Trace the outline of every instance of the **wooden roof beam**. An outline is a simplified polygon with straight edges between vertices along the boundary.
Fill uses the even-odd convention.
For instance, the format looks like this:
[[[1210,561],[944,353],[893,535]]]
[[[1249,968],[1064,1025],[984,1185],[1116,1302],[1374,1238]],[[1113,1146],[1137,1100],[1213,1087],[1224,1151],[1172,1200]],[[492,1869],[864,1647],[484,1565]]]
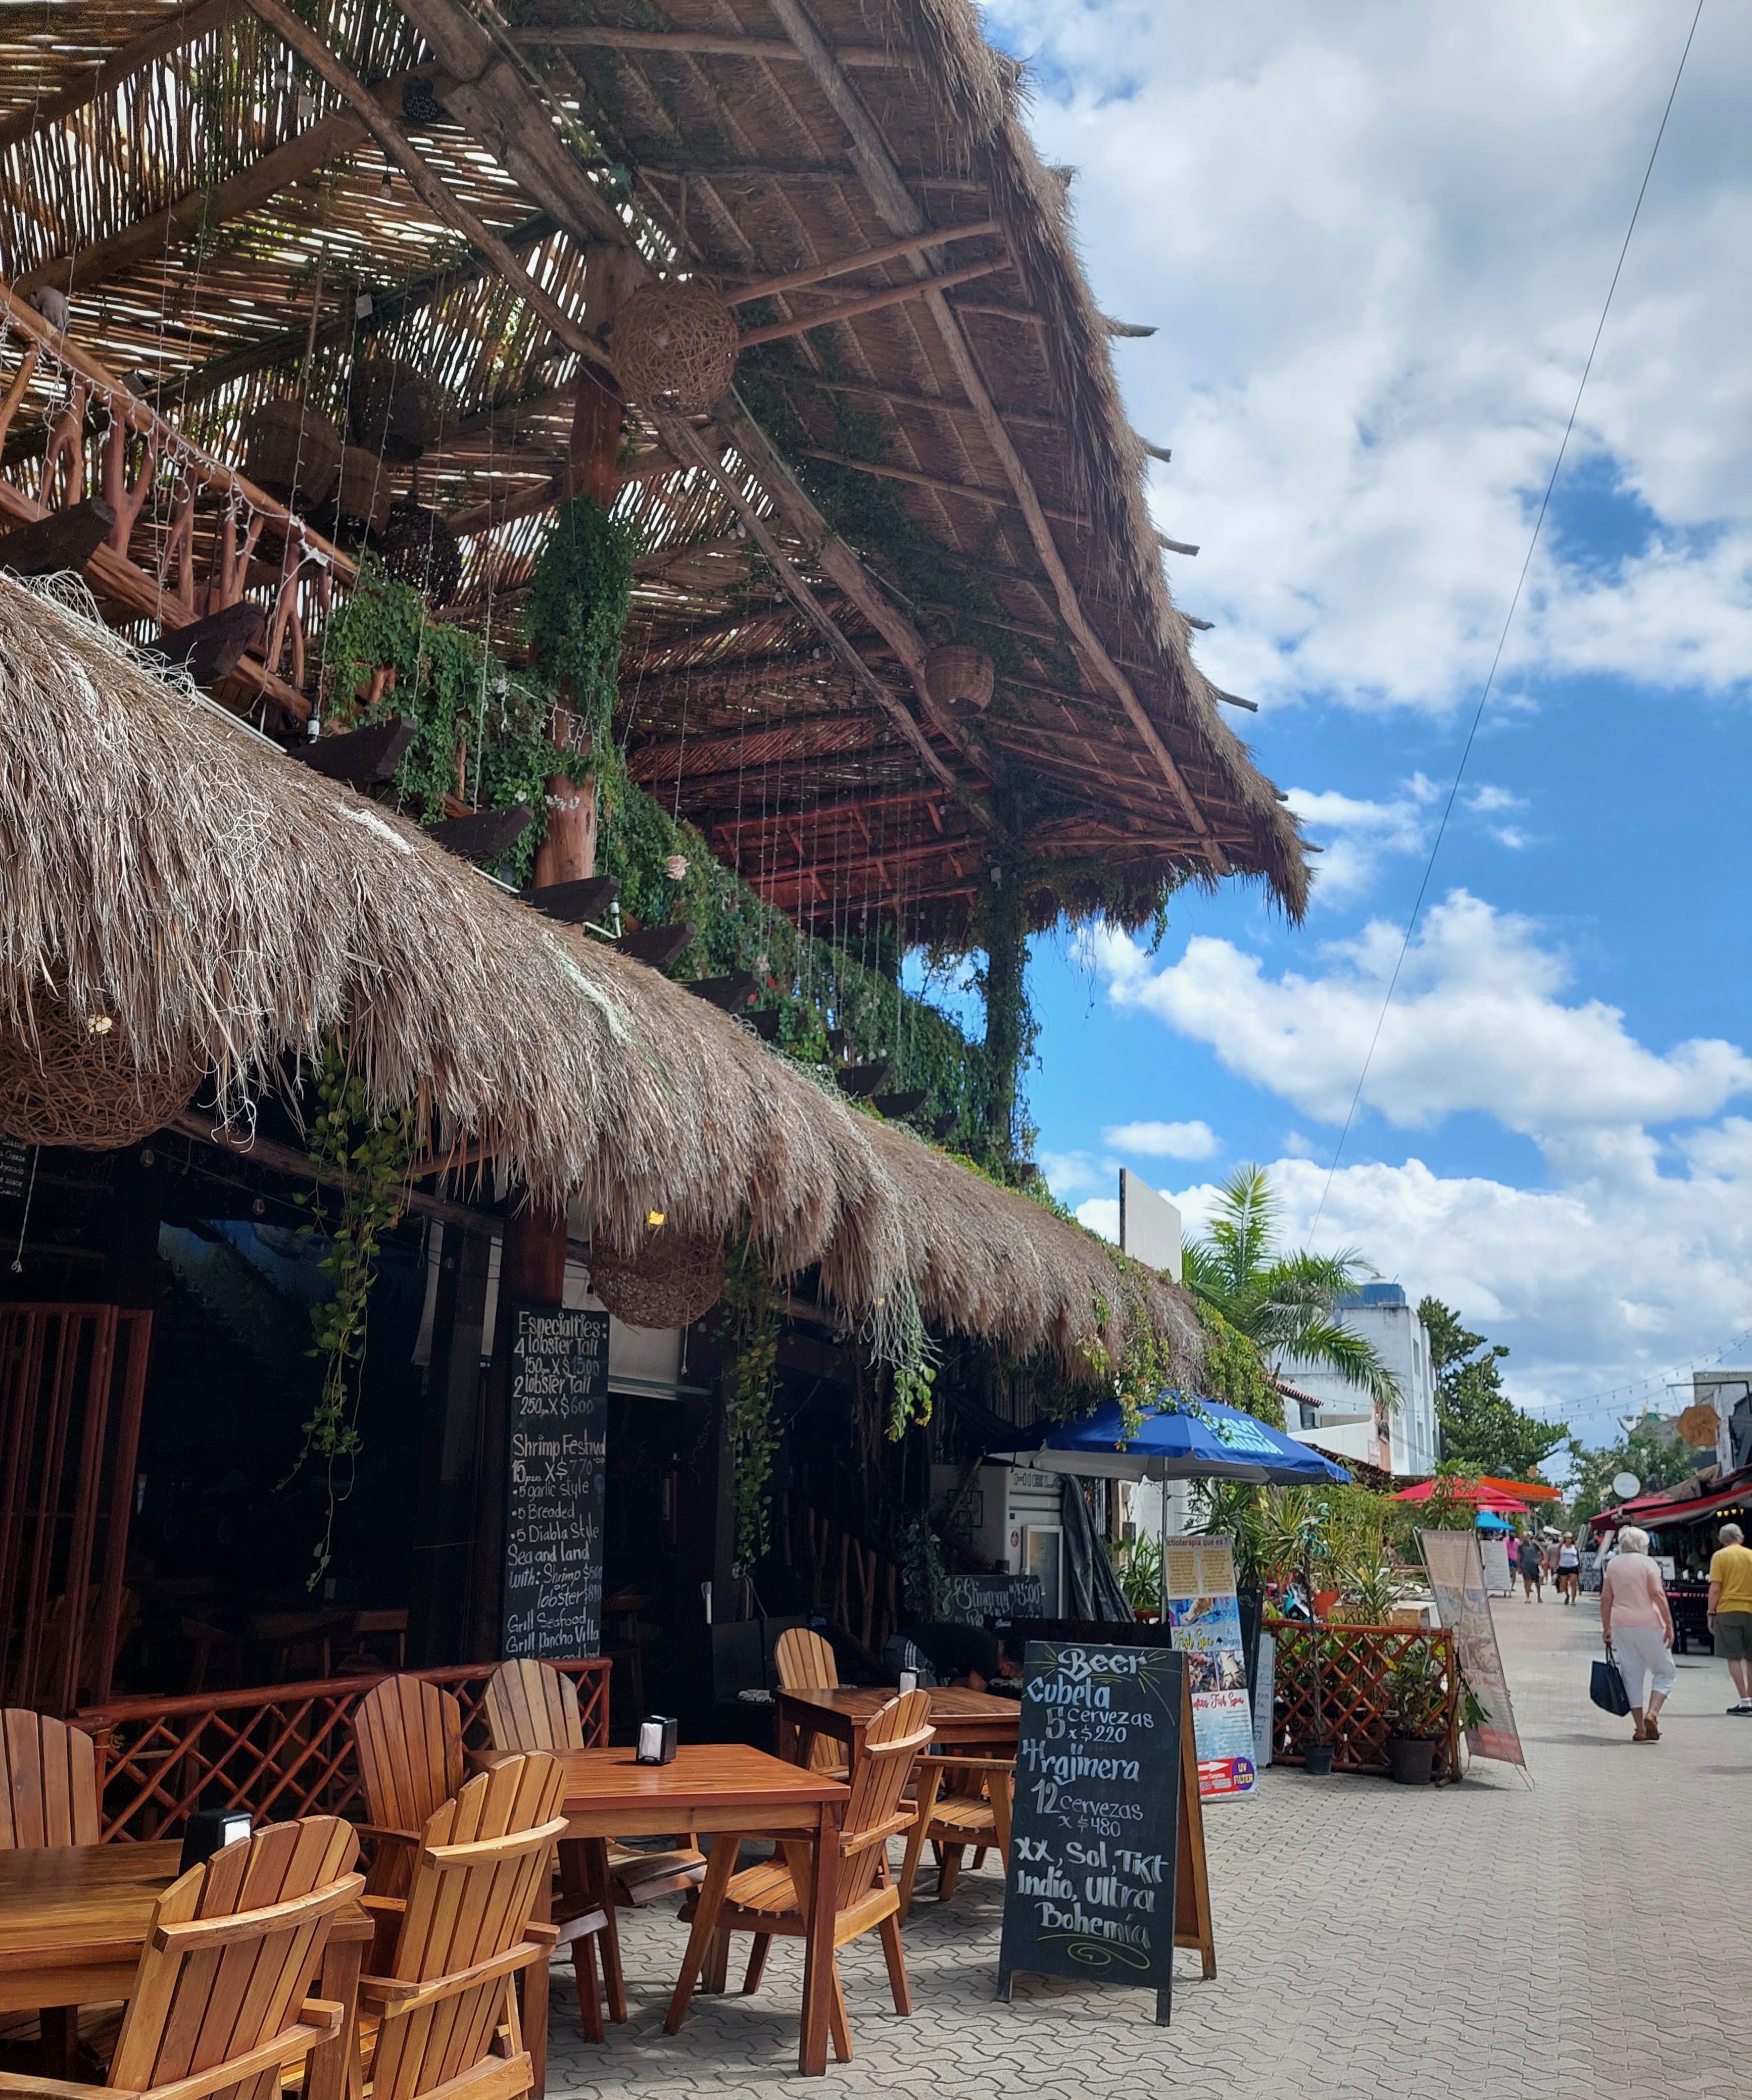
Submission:
[[[567,24],[523,24],[510,30],[510,40],[520,49],[551,48],[565,51],[594,48],[640,52],[742,57],[764,62],[797,62],[800,55],[784,40],[681,31],[656,32],[620,28]],[[877,46],[842,46],[835,48],[840,63],[850,67],[903,70],[914,68],[916,62],[908,55],[889,52]]]
[[[867,382],[845,381],[819,373],[798,371],[783,374],[785,382],[858,398],[869,398],[901,407],[908,407],[964,417],[973,412],[968,402],[951,395],[929,395]],[[1062,434],[1062,421],[1047,414],[1005,406],[998,410],[1008,424],[1051,435]],[[1030,579],[1017,572],[991,571],[1028,584],[1038,588],[1038,579]]]
[[[856,318],[920,298],[929,288],[920,282],[888,287],[807,316],[792,316],[743,332],[739,339],[744,348],[769,342],[791,338],[814,329]],[[969,265],[946,273],[939,281],[956,285],[1000,272],[1012,267],[1007,257],[995,261]],[[917,253],[921,247],[937,244],[914,244],[902,253]]]
[[[942,291],[928,292],[927,302],[958,380],[1000,459],[1059,601],[1061,613],[1093,677],[1115,693],[1196,832],[1208,840],[1207,858],[1215,873],[1225,875],[1231,870],[1179,767],[1123,673],[1115,664],[1087,618],[1032,483],[986,387],[960,324]],[[879,213],[897,234],[919,232],[923,218],[880,133],[799,0],[767,0],[767,4],[850,134],[852,156]],[[914,265],[922,274],[929,268],[920,258]]]
[[[399,124],[390,117],[364,85],[311,29],[278,0],[249,0],[252,11],[328,82],[356,111],[373,138],[403,170],[419,198],[436,217],[460,232],[549,324],[563,343],[594,365],[607,367],[607,353],[567,314],[546,288],[532,277],[505,244],[456,196],[429,165]],[[404,11],[417,15],[411,0]]]
[[[859,270],[966,240],[999,235],[1003,230],[997,221],[989,219],[966,225],[936,229],[927,234],[908,237],[853,255],[810,265],[779,276],[770,277],[722,292],[724,304],[732,307],[783,294]]]
[[[205,5],[179,7],[173,15],[113,51],[96,65],[90,76],[55,95],[23,108],[0,123],[0,152],[73,114],[104,96],[159,59],[168,56],[203,36],[225,25],[241,9],[241,0],[205,0]]]
[[[553,112],[509,42],[458,0],[398,0],[401,12],[414,24],[454,82],[444,96],[446,112],[464,126],[532,200],[554,213],[579,245],[605,242],[628,247],[629,234],[616,205],[590,179],[553,120]]]

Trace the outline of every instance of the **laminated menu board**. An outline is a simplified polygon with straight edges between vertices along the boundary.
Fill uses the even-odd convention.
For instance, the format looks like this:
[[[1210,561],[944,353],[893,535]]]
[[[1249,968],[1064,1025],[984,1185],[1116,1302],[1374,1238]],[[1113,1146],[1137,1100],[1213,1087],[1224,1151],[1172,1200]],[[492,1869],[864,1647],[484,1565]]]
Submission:
[[[579,1309],[518,1307],[515,1312],[507,1415],[506,1509],[501,1653],[503,1659],[579,1657],[596,1655],[599,1643],[606,1409],[609,1320],[607,1314]]]
[[[1257,1782],[1253,1709],[1248,1693],[1244,1648],[1231,1544],[1225,1537],[1170,1536],[1164,1541],[1163,1577],[1165,1608],[1174,1648],[1187,1652],[1200,1792],[1206,1797],[1250,1793]]]
[[[1175,1944],[1199,1947],[1207,1976],[1216,1973],[1198,1800],[1191,1765],[1186,1656],[1171,1648],[1036,1641],[1027,1647],[1000,1963],[999,1994],[1008,1998],[1017,1972],[1063,1976],[1154,1988],[1158,2023],[1169,2020]]]

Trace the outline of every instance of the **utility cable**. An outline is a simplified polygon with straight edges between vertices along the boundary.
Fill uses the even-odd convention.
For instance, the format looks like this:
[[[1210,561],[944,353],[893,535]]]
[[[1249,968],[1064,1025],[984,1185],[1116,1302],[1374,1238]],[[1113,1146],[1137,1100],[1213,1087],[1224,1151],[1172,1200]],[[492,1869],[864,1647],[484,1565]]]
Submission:
[[[1379,1013],[1309,1231],[1310,1240],[1323,1212],[1423,906],[1435,865],[1521,598],[1638,219],[1701,15],[1705,0],[1698,1],[1637,195],[1564,430],[1538,513],[1509,607],[1445,803]]]

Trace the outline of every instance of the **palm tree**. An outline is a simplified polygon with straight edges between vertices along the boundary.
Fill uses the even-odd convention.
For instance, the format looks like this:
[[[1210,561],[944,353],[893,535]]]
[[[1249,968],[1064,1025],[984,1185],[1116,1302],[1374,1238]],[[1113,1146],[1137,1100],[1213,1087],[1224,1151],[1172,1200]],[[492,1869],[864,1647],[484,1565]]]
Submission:
[[[1222,1186],[1217,1209],[1206,1233],[1188,1242],[1183,1252],[1183,1280],[1196,1297],[1249,1338],[1266,1358],[1290,1357],[1331,1370],[1382,1405],[1392,1406],[1400,1397],[1396,1379],[1371,1343],[1341,1326],[1335,1315],[1339,1299],[1354,1292],[1370,1271],[1355,1249],[1326,1256],[1304,1251],[1279,1253],[1276,1242],[1278,1204],[1264,1169],[1250,1165],[1238,1167]]]

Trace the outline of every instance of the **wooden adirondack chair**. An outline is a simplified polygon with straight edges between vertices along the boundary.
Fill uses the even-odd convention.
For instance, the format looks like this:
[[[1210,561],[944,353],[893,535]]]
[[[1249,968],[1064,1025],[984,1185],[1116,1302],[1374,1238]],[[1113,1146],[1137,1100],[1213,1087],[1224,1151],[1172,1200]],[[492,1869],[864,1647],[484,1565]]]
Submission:
[[[57,1720],[24,1709],[6,1709],[0,1716],[0,1849],[30,1850],[99,1843],[100,1834],[95,1744],[89,1736]]]
[[[268,1827],[223,1850],[172,1883],[158,1899],[104,2087],[21,2074],[0,2074],[0,2096],[13,2100],[276,2100],[286,2072],[342,2032],[343,2007],[306,1996],[319,1969],[334,1914],[360,1896],[364,1880],[351,1870],[358,1850],[353,1827],[337,1817],[318,1817]]]
[[[575,1683],[546,1662],[527,1659],[502,1663],[489,1681],[483,1704],[495,1749],[557,1749],[585,1747],[580,1702]],[[618,1899],[633,1907],[644,1907],[667,1895],[686,1893],[704,1880],[705,1855],[691,1844],[655,1853],[611,1845],[607,1853],[608,1872]]]
[[[908,1840],[900,1882],[900,1915],[902,1923],[910,1913],[915,1882],[925,1844],[929,1841],[938,1846],[938,1900],[947,1900],[955,1885],[965,1847],[973,1846],[977,1868],[986,1849],[995,1848],[1002,1862],[1008,1863],[1014,1777],[1014,1759],[931,1754],[918,1761],[918,1818]]]
[[[851,1780],[851,1796],[840,1833],[835,1949],[874,1929],[880,1932],[896,2011],[908,2014],[911,2005],[899,1930],[899,1893],[889,1875],[888,1840],[911,1829],[916,1809],[902,1798],[917,1758],[932,1736],[928,1692],[917,1691],[889,1700],[872,1718]],[[747,1931],[755,1935],[743,1988],[745,1995],[758,1989],[772,1937],[803,1937],[807,1931],[808,1847],[785,1845],[783,1856],[736,1873],[737,1839],[722,1836],[715,1841],[705,1885],[681,1913],[692,1929],[664,2027],[668,2034],[677,2032],[715,1934]],[[853,2048],[836,1963],[832,1979],[828,2019],[837,2060],[850,2062]]]
[[[629,2017],[612,1900],[601,1841],[561,1840],[557,1846],[559,1889],[549,1900],[559,1945],[571,1947],[580,2012],[585,2039],[599,2042],[605,2038],[596,1973],[595,1941],[601,1935],[603,1978],[611,2019],[620,2023]],[[576,1687],[549,1664],[523,1658],[501,1664],[489,1681],[483,1705],[495,1751],[542,1752],[585,1747]]]
[[[373,1843],[367,1887],[372,1895],[394,1897],[404,1895],[410,1883],[413,1855],[426,1825],[439,1806],[457,1795],[464,1780],[461,1713],[456,1697],[418,1677],[403,1675],[385,1679],[364,1696],[355,1708],[351,1724],[369,1818],[360,1829]]]
[[[823,1638],[809,1628],[792,1627],[781,1634],[774,1645],[774,1659],[783,1690],[833,1689],[841,1683],[832,1646]],[[848,1775],[839,1745],[831,1738],[817,1735],[811,1740],[809,1769],[844,1780]]]
[[[518,1973],[546,1961],[554,1943],[554,1927],[530,1921],[550,1868],[551,1848],[565,1830],[563,1773],[555,1758],[539,1754],[510,1758],[470,1781],[430,1817],[421,1835],[408,1896],[399,1902],[368,1898],[382,1911],[400,1912],[393,1949],[383,1971],[360,1978],[360,2010],[377,2021],[368,2076],[371,2100],[411,2100],[442,2089],[446,2100],[513,2100],[532,2089],[536,2074],[521,2032],[512,1983]]]

